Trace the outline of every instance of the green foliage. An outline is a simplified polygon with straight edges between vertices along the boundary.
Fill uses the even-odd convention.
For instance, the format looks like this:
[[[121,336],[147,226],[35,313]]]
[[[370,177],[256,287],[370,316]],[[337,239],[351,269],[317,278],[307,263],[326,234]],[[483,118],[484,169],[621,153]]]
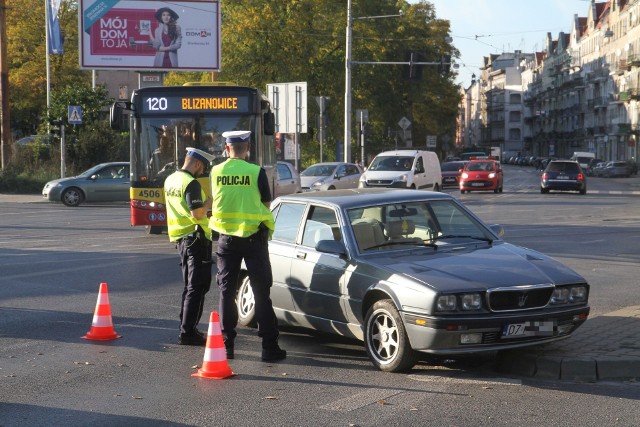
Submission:
[[[307,82],[308,121],[312,124],[318,111],[314,96],[325,96],[331,98],[326,113],[329,120],[324,137],[323,160],[335,160],[336,144],[342,143],[344,120],[346,2],[331,0],[235,0],[222,3],[222,64],[220,73],[174,72],[165,74],[164,85],[181,85],[186,82],[228,81],[265,90],[269,83]],[[413,145],[422,147],[428,135],[454,135],[459,95],[452,73],[441,75],[436,65],[423,67],[421,80],[403,79],[403,66],[359,64],[354,62],[403,62],[407,52],[419,52],[423,60],[437,62],[444,54],[459,55],[447,40],[450,22],[437,18],[432,4],[425,0],[410,2],[403,0],[359,0],[353,3],[352,17],[395,15],[402,9],[402,16],[377,19],[353,19],[352,24],[352,158],[358,157],[356,109],[368,109],[371,130],[366,149],[369,154],[395,147],[395,135],[401,131],[397,123],[403,116],[411,120]],[[56,118],[66,118],[68,105],[81,105],[83,109],[83,125],[67,127],[67,165],[76,172],[100,161],[126,159],[127,142],[101,124],[108,102],[102,87],[94,91],[90,88],[90,72],[78,70],[77,1],[62,2],[60,16],[65,42],[65,54],[51,56],[51,111],[46,113],[44,25],[44,6],[40,0],[8,0],[7,23],[11,114],[12,128],[20,134],[34,134],[39,124],[41,133],[46,133],[45,124]],[[319,161],[319,144],[309,133],[301,136],[302,167]],[[30,154],[28,168],[47,162],[45,153]],[[53,141],[49,162],[59,161],[59,141]]]

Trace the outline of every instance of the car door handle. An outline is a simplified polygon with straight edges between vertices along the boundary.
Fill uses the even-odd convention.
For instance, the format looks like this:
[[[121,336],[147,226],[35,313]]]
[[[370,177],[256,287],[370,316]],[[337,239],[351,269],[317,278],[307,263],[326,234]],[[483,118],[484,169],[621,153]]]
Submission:
[[[306,252],[297,252],[296,254],[296,258],[301,259],[306,259],[306,254],[307,256]]]

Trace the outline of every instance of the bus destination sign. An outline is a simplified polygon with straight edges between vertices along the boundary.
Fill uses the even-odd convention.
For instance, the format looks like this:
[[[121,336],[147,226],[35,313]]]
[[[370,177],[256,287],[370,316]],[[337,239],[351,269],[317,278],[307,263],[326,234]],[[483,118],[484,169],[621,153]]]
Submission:
[[[249,100],[249,96],[237,96],[233,95],[217,96],[166,96],[147,96],[142,98],[142,114],[169,113],[218,112],[229,112],[246,113],[250,112]]]

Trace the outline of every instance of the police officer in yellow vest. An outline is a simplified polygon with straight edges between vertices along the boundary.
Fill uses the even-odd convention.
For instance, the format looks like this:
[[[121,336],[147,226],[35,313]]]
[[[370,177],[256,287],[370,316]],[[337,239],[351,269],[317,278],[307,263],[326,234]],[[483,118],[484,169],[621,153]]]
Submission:
[[[167,212],[167,223],[170,242],[176,242],[180,255],[184,286],[180,316],[181,325],[178,344],[187,345],[206,345],[206,336],[197,329],[203,310],[205,295],[210,289],[212,274],[212,232],[208,225],[207,213],[212,206],[212,199],[206,195],[196,178],[206,175],[208,167],[214,156],[199,149],[188,147],[183,167],[172,174],[165,180],[164,189]]]
[[[228,359],[234,358],[234,344],[238,315],[235,300],[242,260],[245,262],[255,300],[255,314],[258,325],[258,334],[262,339],[262,360],[271,362],[286,359],[286,351],[281,349],[278,344],[279,333],[270,295],[270,289],[272,285],[272,274],[268,250],[268,241],[274,228],[274,218],[268,207],[271,201],[271,193],[266,172],[259,166],[246,161],[250,145],[250,131],[229,131],[222,134],[226,141],[226,148],[229,158],[223,163],[213,167],[210,174],[213,203],[209,226],[219,233],[217,252],[217,283],[220,289],[220,303],[221,327]]]

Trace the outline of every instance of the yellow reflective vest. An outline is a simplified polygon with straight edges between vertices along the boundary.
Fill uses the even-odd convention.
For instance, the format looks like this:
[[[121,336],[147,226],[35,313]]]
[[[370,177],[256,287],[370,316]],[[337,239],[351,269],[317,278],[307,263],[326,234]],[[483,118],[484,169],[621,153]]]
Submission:
[[[212,198],[213,197],[212,214],[209,220],[209,228],[222,234],[240,237],[247,237],[257,232],[262,222],[268,228],[270,236],[274,228],[274,221],[272,213],[262,202],[258,184],[258,178],[261,167],[240,159],[231,158],[213,168],[210,173]]]
[[[212,236],[211,230],[208,226],[208,219],[206,216],[199,220],[193,217],[185,199],[185,191],[188,185],[195,179],[190,173],[179,170],[170,175],[165,181],[164,186],[165,199],[167,211],[167,221],[169,240],[173,242],[189,234],[195,232],[197,224],[203,230],[207,239],[211,240]],[[202,190],[202,201],[206,200],[206,195]]]

